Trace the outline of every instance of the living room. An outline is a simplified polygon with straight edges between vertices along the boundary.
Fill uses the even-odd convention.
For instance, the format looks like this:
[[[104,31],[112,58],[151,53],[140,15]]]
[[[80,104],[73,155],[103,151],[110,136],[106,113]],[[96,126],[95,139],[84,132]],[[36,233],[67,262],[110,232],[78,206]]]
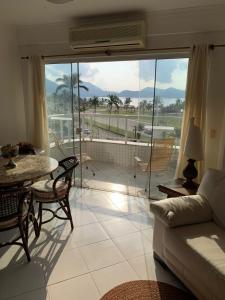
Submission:
[[[225,41],[225,23],[224,19],[225,5],[223,0],[191,1],[154,1],[122,1],[118,4],[108,1],[71,1],[61,4],[57,4],[46,1],[20,1],[20,5],[12,0],[0,3],[0,34],[1,40],[0,51],[1,73],[0,82],[1,94],[0,129],[1,145],[14,144],[24,141],[33,142],[28,138],[31,134],[34,115],[30,114],[32,104],[29,101],[29,94],[27,65],[30,57],[37,55],[43,59],[44,64],[55,63],[105,61],[119,61],[127,58],[137,59],[145,57],[156,59],[177,58],[184,57],[191,58],[194,48],[200,45],[208,45],[210,66],[207,80],[204,134],[204,156],[203,163],[204,173],[210,168],[220,170],[225,169],[225,104],[224,99]],[[17,275],[12,277],[15,287],[11,292],[3,292],[0,299],[58,299],[63,296],[67,299],[72,299],[72,295],[81,294],[76,299],[98,299],[112,288],[121,283],[139,279],[162,281],[184,289],[183,285],[153,261],[152,254],[153,215],[149,210],[149,200],[115,193],[76,189],[70,193],[78,200],[72,204],[74,216],[79,232],[76,237],[69,237],[68,223],[56,224],[44,227],[37,245],[30,245],[31,252],[38,265],[25,266],[26,270],[21,270],[21,266],[27,264],[23,251],[17,253],[18,249],[13,247],[12,251],[3,251],[0,263],[1,273],[4,283],[10,286],[13,272]],[[76,55],[69,45],[69,29],[76,26],[81,22],[88,23],[101,19],[102,24],[122,20],[126,20],[127,16],[146,19],[146,49],[92,53]],[[113,248],[115,261],[97,266],[90,259],[90,252],[94,251],[94,243],[102,243],[102,247],[106,249]],[[52,256],[53,261],[49,261],[49,269],[45,269],[46,257],[57,244],[51,235],[51,230],[64,246]],[[16,282],[20,276],[27,279],[37,270],[36,279],[31,282],[31,289],[24,282],[20,290]],[[77,259],[82,261],[77,274],[69,263],[73,258],[72,252],[60,257],[66,251],[72,250]],[[133,249],[131,255],[127,249],[139,241],[142,249]],[[94,227],[84,233],[82,226],[90,226]],[[51,246],[40,249],[46,240]],[[121,280],[115,280],[115,274],[121,273]],[[122,240],[122,235],[126,240],[127,236],[134,235],[129,241]],[[190,290],[199,298],[198,291]],[[58,225],[60,230],[55,230]],[[87,292],[89,286],[91,292]],[[106,269],[115,266],[110,270]]]

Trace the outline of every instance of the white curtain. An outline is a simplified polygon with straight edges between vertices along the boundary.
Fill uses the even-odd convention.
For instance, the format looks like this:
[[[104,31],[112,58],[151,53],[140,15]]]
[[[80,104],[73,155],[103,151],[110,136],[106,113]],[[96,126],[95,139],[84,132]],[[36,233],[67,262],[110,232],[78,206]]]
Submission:
[[[27,137],[27,141],[33,144],[35,148],[42,150],[48,151],[48,134],[47,117],[45,101],[45,81],[44,66],[42,58],[36,55],[29,58],[29,59],[23,62],[23,69],[24,89],[25,107],[26,119]]]
[[[184,155],[184,149],[186,141],[187,133],[189,126],[189,122],[192,117],[194,117],[195,123],[200,129],[202,134],[203,148],[203,156],[205,152],[205,142],[206,120],[206,102],[208,82],[209,72],[210,59],[209,54],[209,45],[197,45],[193,47],[190,59],[189,60],[187,83],[186,96],[184,114],[181,132],[181,141],[176,173],[176,178],[180,178],[183,177],[183,170],[187,164],[187,159]],[[204,160],[197,162],[198,176],[198,181],[200,181],[204,171]]]
[[[220,169],[225,170],[225,108],[221,113],[223,116],[223,120],[221,128],[220,138],[219,145],[218,157],[217,168]]]

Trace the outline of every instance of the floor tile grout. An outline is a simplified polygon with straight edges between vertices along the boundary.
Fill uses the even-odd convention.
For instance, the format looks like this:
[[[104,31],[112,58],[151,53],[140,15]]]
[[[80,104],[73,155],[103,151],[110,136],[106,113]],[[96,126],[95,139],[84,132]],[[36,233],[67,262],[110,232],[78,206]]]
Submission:
[[[138,237],[140,233],[142,243],[145,238],[147,245],[151,242],[152,237],[147,234],[149,229],[151,234],[152,227],[151,220],[148,208],[145,203],[137,200],[143,197],[127,196],[121,200],[122,205],[118,205],[111,197],[113,193],[114,198],[116,192],[96,192],[91,189],[91,193],[81,193],[78,197],[78,201],[74,201],[77,195],[72,195],[73,199],[71,208],[74,218],[76,218],[76,213],[80,214],[80,218],[75,226],[74,231],[70,232],[67,222],[57,225],[60,228],[55,229],[56,223],[44,230],[51,232],[54,228],[56,233],[61,231],[60,240],[65,241],[63,245],[60,253],[55,264],[56,265],[60,257],[66,252],[76,250],[81,257],[85,267],[83,271],[81,266],[81,274],[76,274],[70,271],[66,279],[60,279],[60,276],[56,274],[55,278],[59,278],[55,282],[48,284],[49,275],[47,278],[43,267],[40,271],[43,277],[44,287],[34,288],[32,290],[26,291],[13,297],[8,297],[7,300],[12,300],[19,296],[28,294],[35,291],[40,291],[45,288],[49,299],[54,300],[49,293],[49,288],[58,286],[64,282],[68,282],[74,279],[89,275],[99,295],[101,295],[101,289],[93,274],[97,272],[121,264],[126,263],[139,280],[141,277],[131,262],[133,259],[145,257],[152,253],[152,248],[148,249],[142,244],[142,248],[139,254],[133,253],[131,257],[122,251],[116,241],[117,239],[124,240],[122,239],[136,234]],[[101,266],[104,264],[91,268],[81,250],[86,247],[94,246],[107,241],[113,245],[116,253],[118,252],[118,258],[112,260],[109,265]],[[90,242],[91,239],[87,240],[84,245],[79,245],[73,237],[75,230],[79,228],[83,230],[91,228],[95,225],[100,228],[100,232],[102,232],[108,237],[96,241]],[[107,230],[104,224],[119,223],[123,220],[126,220],[128,225],[128,232],[114,236],[114,234]],[[110,206],[115,211],[115,215],[108,215],[104,216],[104,211],[110,210]],[[98,205],[94,206],[87,205],[91,198],[93,198],[93,204],[96,198]],[[125,206],[125,210],[130,198],[130,203],[131,211],[124,211],[123,202]],[[44,233],[43,237],[43,242],[39,245],[37,247],[41,247],[45,240],[48,241],[49,236]],[[102,198],[106,199],[109,206],[104,207],[104,200],[97,201]],[[89,217],[88,212],[97,220],[91,219],[89,224]],[[50,236],[50,240],[54,246],[55,241]],[[79,222],[86,222],[85,217],[88,223],[83,224],[79,224]],[[140,222],[143,215],[143,223]],[[92,211],[94,207],[96,211]],[[99,215],[100,219],[95,215]],[[141,219],[137,219],[139,215]],[[146,234],[142,231],[146,230]],[[134,210],[131,209],[133,205]],[[103,217],[101,220],[101,213]],[[33,249],[37,248],[36,247],[35,245]]]

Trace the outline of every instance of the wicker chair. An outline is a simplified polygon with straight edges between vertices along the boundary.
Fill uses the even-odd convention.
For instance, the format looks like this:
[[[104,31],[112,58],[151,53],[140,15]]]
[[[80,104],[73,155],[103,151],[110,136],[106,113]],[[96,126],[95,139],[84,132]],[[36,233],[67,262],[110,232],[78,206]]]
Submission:
[[[80,148],[77,146],[68,146],[64,145],[64,143],[56,134],[51,131],[53,130],[49,130],[49,135],[50,139],[55,145],[55,146],[59,153],[61,159],[61,157],[66,157],[72,153],[75,148]],[[93,160],[88,154],[83,152],[80,155],[78,149],[75,149],[78,151],[75,151],[76,157],[78,158],[80,165],[84,165],[85,167],[85,169],[90,170],[93,176],[97,175],[96,174],[96,167],[94,167]]]
[[[30,209],[32,205],[31,199],[28,203],[27,197],[30,189],[23,187],[13,187],[15,188],[1,189],[0,192],[0,232],[10,230],[14,228],[19,228],[20,235],[16,237],[12,240],[8,242],[1,243],[0,248],[5,246],[12,245],[19,245],[23,247],[27,257],[27,259],[30,263],[30,256],[28,248],[28,235],[29,215]],[[17,241],[22,238],[22,242]]]
[[[64,220],[70,220],[71,225],[71,229],[73,229],[73,222],[70,208],[69,199],[69,193],[71,186],[72,180],[72,176],[74,169],[78,166],[79,162],[76,156],[71,156],[64,159],[59,162],[59,167],[63,168],[63,172],[54,179],[52,174],[50,180],[44,180],[36,182],[32,186],[32,194],[36,201],[39,205],[38,214],[38,236],[39,236],[42,224],[48,223],[49,222],[56,217],[56,218]],[[43,204],[49,204],[51,203],[58,203],[59,207],[54,211],[49,208],[43,208]],[[52,217],[47,220],[43,221],[42,211],[48,211],[52,213]],[[64,217],[60,216],[57,214],[60,209],[62,209],[66,216]]]
[[[134,157],[136,164],[142,172],[150,172],[148,171],[155,172],[164,171],[168,169],[168,166],[171,160],[172,154],[173,152],[174,138],[166,138],[164,139],[154,139],[152,148],[150,148],[152,152],[152,158],[151,156],[152,161],[150,163],[150,160],[146,161],[142,161],[139,157],[136,156]]]
[[[153,141],[153,145],[150,149],[151,152],[152,150],[151,160],[149,159],[148,161],[144,161],[140,158],[138,156],[134,156],[135,164],[135,171],[134,178],[136,178],[138,169],[142,172],[152,173],[159,174],[159,172],[164,172],[168,170],[170,161],[171,161],[172,155],[173,154],[174,138],[167,138],[163,139],[154,139]],[[147,191],[147,187],[149,178],[147,176],[146,178],[145,191]]]

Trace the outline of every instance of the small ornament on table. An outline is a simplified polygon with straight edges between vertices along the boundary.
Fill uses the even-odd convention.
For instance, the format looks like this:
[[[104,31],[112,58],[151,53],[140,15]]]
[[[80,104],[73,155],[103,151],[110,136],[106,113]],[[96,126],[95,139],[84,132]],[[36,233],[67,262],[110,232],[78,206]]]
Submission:
[[[16,162],[12,159],[18,155],[19,149],[18,145],[7,144],[7,145],[1,147],[1,153],[2,157],[9,159],[7,164],[4,167],[8,169],[15,168],[16,166]]]

